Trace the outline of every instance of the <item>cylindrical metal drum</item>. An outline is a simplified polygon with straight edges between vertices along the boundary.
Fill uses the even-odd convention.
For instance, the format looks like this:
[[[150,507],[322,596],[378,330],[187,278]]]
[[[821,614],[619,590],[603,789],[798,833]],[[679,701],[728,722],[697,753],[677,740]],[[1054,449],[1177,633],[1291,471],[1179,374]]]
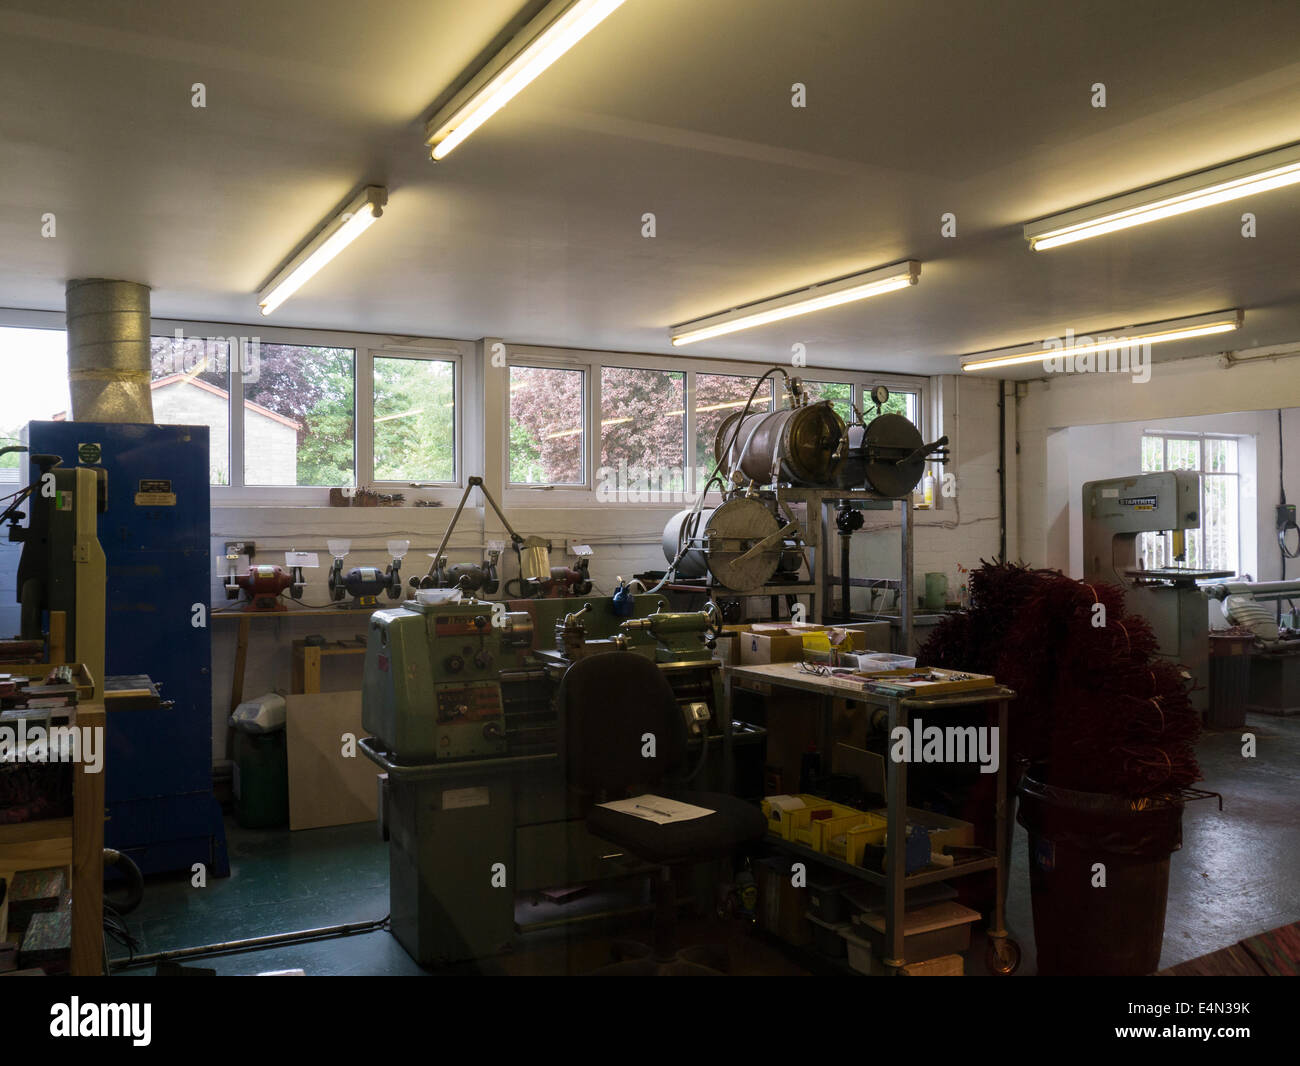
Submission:
[[[920,432],[914,424],[901,414],[889,413],[877,417],[868,424],[863,440],[864,470],[867,486],[882,496],[902,498],[911,493],[924,475],[926,461],[922,458],[909,459],[924,443]]]
[[[679,511],[666,525],[663,537],[663,551],[670,564],[686,546],[676,569],[677,576],[685,578],[699,578],[710,574],[724,587],[740,592],[758,588],[770,581],[782,563],[784,544],[779,541],[753,556],[746,555],[755,544],[778,531],[782,525],[767,507],[758,500],[739,497],[726,501],[716,508],[702,510],[696,519],[691,510]]]
[[[801,407],[743,415],[740,411],[730,415],[722,422],[715,436],[714,453],[724,477],[738,470],[758,484],[765,485],[777,481],[806,486],[829,486],[833,484],[836,467],[842,456],[846,433],[845,424],[827,400]]]

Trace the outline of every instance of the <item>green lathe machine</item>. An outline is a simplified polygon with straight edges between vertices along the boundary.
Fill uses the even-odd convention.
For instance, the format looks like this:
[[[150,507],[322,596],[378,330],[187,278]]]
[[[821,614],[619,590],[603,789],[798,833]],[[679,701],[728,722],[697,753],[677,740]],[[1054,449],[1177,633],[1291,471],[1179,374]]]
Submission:
[[[568,792],[559,759],[557,690],[566,669],[581,657],[628,649],[658,662],[670,681],[686,721],[699,774],[692,788],[725,788],[733,737],[724,711],[720,667],[710,653],[715,618],[711,612],[669,613],[660,595],[633,595],[621,589],[612,597],[538,598],[505,603],[447,597],[444,590],[421,590],[400,607],[375,611],[370,622],[363,688],[364,753],[381,767],[380,819],[390,842],[390,903],[393,934],[419,963],[430,964],[485,957],[504,949],[516,935],[515,894],[625,877],[639,870],[615,849],[587,834],[578,798]],[[619,713],[620,693],[610,692],[609,714]]]

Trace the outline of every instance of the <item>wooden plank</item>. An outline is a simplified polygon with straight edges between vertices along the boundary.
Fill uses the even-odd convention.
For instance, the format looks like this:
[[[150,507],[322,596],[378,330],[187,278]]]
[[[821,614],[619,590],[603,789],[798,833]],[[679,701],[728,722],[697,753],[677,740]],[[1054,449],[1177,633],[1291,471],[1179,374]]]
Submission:
[[[0,847],[11,844],[22,844],[46,840],[70,840],[73,832],[73,819],[68,817],[0,825]]]
[[[76,766],[73,797],[72,875],[72,938],[70,973],[75,976],[101,975],[103,954],[103,851],[105,810],[104,775],[102,763],[98,773],[93,773],[84,762]],[[105,712],[102,706],[82,706],[77,708],[75,719],[77,726],[100,730],[100,738],[104,736]]]
[[[243,700],[243,690],[250,632],[250,617],[246,615],[241,618],[237,636],[236,654],[232,680],[232,689],[230,707],[231,714]]]
[[[237,634],[237,641],[231,688],[230,713],[232,714],[243,700],[243,695],[250,629],[250,615],[245,614],[240,616],[240,624]],[[234,729],[228,725],[226,734],[225,759],[233,759],[234,745]]]
[[[321,649],[317,646],[304,646],[302,650],[303,665],[302,678],[303,686],[301,692],[306,693],[320,693],[321,665]]]
[[[289,781],[290,827],[295,830],[373,821],[377,814],[377,791],[374,779],[380,771],[355,748],[355,740],[366,735],[361,722],[361,692],[353,691],[291,695],[285,699]],[[354,756],[348,757],[343,754],[343,734],[352,734]]]
[[[70,866],[72,859],[72,838],[68,837],[48,838],[17,844],[0,845],[0,877],[9,882],[15,873],[22,870],[37,869],[59,866]],[[0,942],[8,938],[8,893],[0,908]]]
[[[49,662],[54,665],[59,665],[67,662],[66,633],[67,619],[66,612],[60,611],[50,611],[49,615],[48,632]]]

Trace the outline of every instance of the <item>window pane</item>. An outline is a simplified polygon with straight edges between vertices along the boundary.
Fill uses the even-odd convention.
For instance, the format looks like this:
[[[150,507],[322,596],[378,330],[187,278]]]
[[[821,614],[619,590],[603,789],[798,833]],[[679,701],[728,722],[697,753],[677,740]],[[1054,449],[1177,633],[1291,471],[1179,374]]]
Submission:
[[[914,392],[895,391],[891,388],[889,398],[880,410],[880,414],[893,413],[904,415],[920,429],[919,412],[919,394]],[[870,386],[860,387],[859,405],[864,417],[868,422],[876,416],[876,407],[870,395],[871,390]]]
[[[642,492],[679,493],[685,490],[685,373],[610,367],[601,369],[601,483],[612,481],[623,491],[632,490],[639,496]]]
[[[1238,526],[1238,477],[1208,475],[1203,478],[1204,509],[1203,518],[1204,540],[1204,568],[1237,571],[1239,563]],[[1231,443],[1235,452],[1236,442],[1215,441],[1215,444]]]
[[[1205,469],[1207,473],[1238,473],[1238,444],[1237,440],[1208,438],[1204,440],[1205,456]]]
[[[584,485],[585,428],[583,371],[515,366],[510,368],[510,399],[509,480],[511,484],[542,485],[559,484]]]
[[[154,421],[160,424],[185,425],[204,425],[210,428],[209,447],[210,485],[230,485],[229,408],[229,370],[233,340],[236,353],[239,342],[237,338],[169,337],[151,336],[151,384]],[[250,419],[246,404],[246,421]]]
[[[1168,438],[1167,443],[1167,470],[1200,470],[1200,439],[1190,439]]]
[[[1154,436],[1143,436],[1141,443],[1141,463],[1140,468],[1142,472],[1158,472],[1164,470],[1163,438]]]
[[[0,327],[0,380],[22,385],[0,390],[0,447],[20,444],[25,425],[32,420],[43,421],[71,417],[66,334],[61,330]],[[16,485],[27,481],[28,469],[26,456],[16,451],[0,456],[0,483]],[[74,456],[64,460],[69,465],[76,465]]]
[[[255,381],[245,378],[244,427],[245,484],[254,485],[348,486],[355,482],[354,360],[353,349],[261,343]]]
[[[398,357],[375,357],[373,361],[374,475],[377,481],[426,482],[453,482],[455,477],[455,365],[452,361]]]
[[[810,403],[831,400],[833,409],[847,425],[853,419],[851,407],[853,386],[849,383],[803,380],[803,385]],[[781,407],[788,407],[790,403],[789,391],[782,388],[781,393]]]
[[[721,423],[729,414],[743,410],[758,378],[731,375],[695,374],[695,409],[696,433],[694,461],[701,481],[715,468],[714,438]],[[772,407],[772,379],[768,378],[761,386],[749,411],[770,411]]]

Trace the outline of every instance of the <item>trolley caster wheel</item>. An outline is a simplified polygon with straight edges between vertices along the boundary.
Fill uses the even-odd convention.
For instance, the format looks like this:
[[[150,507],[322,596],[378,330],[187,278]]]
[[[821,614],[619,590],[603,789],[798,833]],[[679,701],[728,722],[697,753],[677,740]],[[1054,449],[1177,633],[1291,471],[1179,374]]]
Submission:
[[[986,966],[993,975],[1011,975],[1019,968],[1021,961],[1021,950],[1017,942],[1008,937],[990,938],[986,949],[985,958]]]

